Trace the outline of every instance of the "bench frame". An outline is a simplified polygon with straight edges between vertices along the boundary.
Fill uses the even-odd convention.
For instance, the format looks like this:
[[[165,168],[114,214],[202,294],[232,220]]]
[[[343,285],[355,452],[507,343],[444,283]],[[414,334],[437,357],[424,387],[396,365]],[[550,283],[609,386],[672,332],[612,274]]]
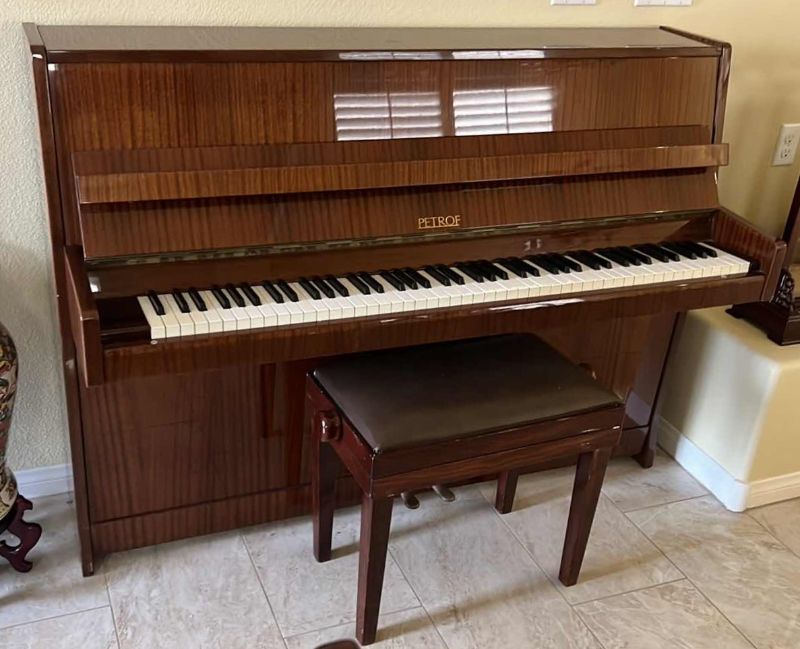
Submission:
[[[356,635],[362,646],[375,641],[394,497],[404,492],[422,489],[434,484],[464,483],[489,475],[499,475],[495,506],[501,514],[512,510],[518,475],[534,464],[579,455],[559,576],[561,582],[570,587],[577,582],[608,461],[620,439],[625,406],[619,403],[589,411],[541,421],[525,426],[500,430],[429,444],[421,444],[375,453],[309,373],[306,386],[306,428],[310,433],[312,445],[312,510],[315,559],[320,562],[330,561],[336,480],[343,464],[362,490]]]

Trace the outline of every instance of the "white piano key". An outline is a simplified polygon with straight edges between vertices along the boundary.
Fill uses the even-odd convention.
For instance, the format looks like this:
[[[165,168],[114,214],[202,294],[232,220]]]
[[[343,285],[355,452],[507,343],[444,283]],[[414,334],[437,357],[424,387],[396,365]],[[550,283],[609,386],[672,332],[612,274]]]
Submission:
[[[261,301],[261,304],[258,308],[264,320],[264,327],[273,327],[282,324],[288,324],[288,313],[286,313],[286,322],[279,322],[279,314],[275,307],[277,303],[262,286],[256,285],[251,285],[251,288]]]
[[[387,293],[387,288],[388,284],[385,282],[377,275],[371,274],[372,279],[384,289],[383,293],[372,290],[371,295],[376,301],[378,304],[379,314],[388,314],[393,312],[392,300],[391,296]],[[395,302],[395,312],[401,311],[403,302],[396,299]]]
[[[441,284],[439,280],[428,272],[420,269],[420,274],[431,282],[432,287],[438,290],[446,296],[447,300],[448,306],[457,306],[463,304],[463,296],[464,292],[459,290],[457,286],[453,282],[448,286]]]
[[[212,308],[222,321],[222,332],[229,332],[237,330],[237,320],[231,312],[231,309],[225,309],[215,296],[211,290],[199,292],[202,298],[211,311]]]
[[[199,310],[187,293],[183,292],[183,296],[189,307],[189,315],[192,319],[194,324],[195,335],[206,334],[210,332],[209,323],[205,315],[205,312]]]
[[[140,296],[137,299],[144,314],[150,328],[151,335],[151,339],[162,339],[166,337],[166,327],[162,318],[156,312],[147,296]]]
[[[362,294],[358,288],[348,279],[339,279],[348,289],[351,293],[351,296],[356,295],[361,299],[365,307],[367,316],[377,315],[379,312],[379,305],[373,294]]]
[[[297,282],[289,282],[289,287],[294,290],[299,299],[294,304],[300,308],[303,313],[303,322],[315,322],[329,319],[329,309],[323,305],[322,300],[314,300],[310,294]]]
[[[190,316],[181,312],[179,307],[171,294],[160,294],[158,297],[167,312],[174,317],[178,324],[179,331],[178,335],[181,337],[194,335],[194,324]]]

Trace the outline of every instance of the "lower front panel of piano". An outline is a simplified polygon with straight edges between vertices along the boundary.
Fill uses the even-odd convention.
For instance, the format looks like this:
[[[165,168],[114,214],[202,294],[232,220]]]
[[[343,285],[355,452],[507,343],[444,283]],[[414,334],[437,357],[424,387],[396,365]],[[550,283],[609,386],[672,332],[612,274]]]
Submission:
[[[310,511],[310,446],[303,419],[305,373],[316,364],[315,358],[287,363],[245,366],[207,372],[130,379],[81,390],[82,418],[93,555],[101,554],[300,515]],[[648,461],[648,424],[675,318],[674,314],[617,318],[592,323],[576,322],[563,326],[534,331],[575,361],[582,364],[619,395],[629,395],[629,422],[619,453],[639,456],[640,461]],[[358,493],[349,477],[341,476],[340,503],[355,503]]]

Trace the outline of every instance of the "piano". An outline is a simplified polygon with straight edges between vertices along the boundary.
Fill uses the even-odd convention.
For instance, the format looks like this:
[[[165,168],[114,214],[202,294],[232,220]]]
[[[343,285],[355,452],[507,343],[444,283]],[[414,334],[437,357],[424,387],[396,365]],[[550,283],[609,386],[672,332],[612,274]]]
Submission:
[[[627,418],[618,452],[652,466],[656,443],[652,415],[674,332],[686,310],[769,300],[776,287],[786,248],[719,204],[716,173],[729,159],[722,137],[731,49],[724,43],[667,28],[588,29],[296,29],[200,27],[27,26],[47,194],[83,570],[90,575],[97,559],[111,552],[303,514],[309,510],[309,439],[304,422],[303,376],[321,358],[361,351],[512,332],[535,331],[625,399]],[[337,492],[343,505],[358,496],[350,479],[343,475]]]

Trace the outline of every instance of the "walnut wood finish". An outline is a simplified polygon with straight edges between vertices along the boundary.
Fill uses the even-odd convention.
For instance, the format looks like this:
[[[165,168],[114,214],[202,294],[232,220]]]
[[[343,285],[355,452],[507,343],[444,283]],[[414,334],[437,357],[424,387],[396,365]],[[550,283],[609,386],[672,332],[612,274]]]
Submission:
[[[607,462],[620,439],[624,408],[621,404],[605,406],[591,411],[563,416],[486,434],[472,434],[465,430],[463,436],[447,443],[417,444],[376,453],[350,423],[356,414],[340,410],[309,373],[306,385],[306,417],[311,429],[312,444],[321,447],[313,454],[316,461],[312,469],[314,494],[314,547],[317,560],[326,562],[330,557],[335,482],[330,478],[340,469],[336,457],[344,464],[362,490],[356,636],[363,646],[375,642],[394,496],[433,485],[456,483],[500,473],[496,499],[498,509],[502,514],[511,510],[518,471],[532,464],[579,456],[560,575],[566,585],[576,584],[585,551]]]
[[[779,275],[782,247],[719,207],[714,173],[728,158],[721,139],[729,56],[726,44],[664,29],[510,30],[284,30],[245,28],[28,27],[41,135],[64,363],[83,570],[92,573],[95,558],[108,552],[297,515],[311,509],[311,449],[303,419],[305,374],[320,356],[505,332],[535,331],[574,361],[587,364],[602,382],[627,399],[625,424],[616,451],[652,461],[651,419],[674,322],[686,309],[754,301],[772,292]],[[573,300],[520,302],[492,308],[459,308],[396,318],[369,318],[326,326],[310,325],[152,344],[134,298],[145,291],[350,271],[660,241],[668,239],[711,241],[755,262],[749,277],[578,296]],[[402,123],[392,124],[382,141],[346,141],[339,105],[368,97],[435,104],[440,124],[431,136],[402,139]],[[460,102],[477,92],[515,98],[533,92],[548,122],[541,132],[465,135]],[[445,231],[419,231],[419,218],[460,214],[461,227]],[[353,503],[359,492],[350,478],[338,479],[339,502]],[[534,469],[578,459],[538,460]]]

